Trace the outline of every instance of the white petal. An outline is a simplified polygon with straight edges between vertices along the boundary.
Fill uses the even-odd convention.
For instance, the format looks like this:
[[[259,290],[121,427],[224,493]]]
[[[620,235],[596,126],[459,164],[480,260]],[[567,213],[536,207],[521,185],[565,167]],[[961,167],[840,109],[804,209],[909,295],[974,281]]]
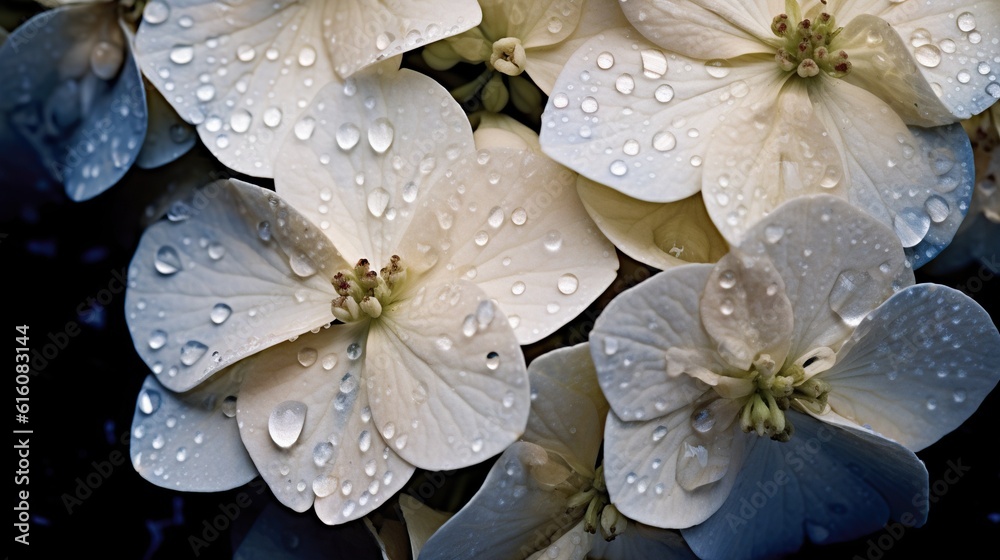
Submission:
[[[832,427],[809,417],[791,412],[789,418],[797,428],[790,441],[784,443],[754,436],[745,436],[754,440],[737,483],[720,509],[705,523],[681,532],[698,556],[705,559],[745,559],[775,556],[797,551],[805,537],[817,544],[842,542],[876,531],[890,520],[908,521],[909,527],[922,525],[927,515],[928,475],[921,461],[904,447],[864,431]]]
[[[693,428],[690,418],[695,407],[691,405],[653,421],[626,423],[613,414],[608,415],[604,464],[605,480],[612,503],[629,519],[664,528],[683,528],[698,524],[711,516],[725,501],[740,472],[744,445],[748,438],[735,423],[712,430],[711,434],[697,434]]]
[[[430,78],[409,70],[395,72],[367,72],[350,79],[344,86],[333,84],[320,93],[299,122],[311,124],[288,138],[281,151],[282,166],[275,171],[276,191],[317,224],[352,263],[361,258],[369,259],[376,269],[384,266],[402,241],[403,234],[438,176],[444,174],[454,157],[473,150],[473,140],[468,119],[448,92]]]
[[[708,212],[724,237],[731,243],[737,243],[746,230],[785,201],[798,196],[825,192],[846,197],[850,180],[844,180],[845,171],[838,148],[820,123],[810,98],[806,80],[792,79],[783,83],[775,82],[761,101],[744,112],[733,112],[726,125],[717,129],[707,150],[702,185],[702,194]]]
[[[557,488],[538,480],[551,478],[551,474],[543,471],[562,470],[565,477],[570,471],[558,463],[541,448],[531,443],[519,442],[512,445],[495,463],[482,487],[465,507],[448,521],[425,545],[420,556],[421,560],[439,560],[455,558],[457,553],[463,558],[523,558],[547,544],[552,535],[566,530],[576,524],[579,514],[566,513],[566,501],[576,489],[567,483]]]
[[[369,334],[366,363],[373,416],[379,430],[392,447],[410,463],[429,470],[448,470],[472,465],[498,453],[520,437],[526,425],[530,402],[526,365],[516,339],[503,313],[476,286],[464,281],[416,286],[402,301],[391,304],[373,325]]]
[[[549,451],[557,454],[579,473],[593,477],[594,468],[603,438],[603,428],[609,407],[599,386],[587,342],[576,345],[558,349],[538,357],[529,366],[532,401],[528,424],[522,440],[537,444]]]
[[[917,62],[916,68],[939,94],[941,100],[959,120],[983,111],[1000,97],[1000,87],[996,87],[998,44],[1000,37],[1000,14],[992,2],[957,0],[947,0],[931,2],[895,3],[861,0],[840,2],[844,7],[832,6],[830,11],[847,23],[851,13],[869,12],[882,18],[897,32]]]
[[[787,77],[777,69],[772,56],[749,56],[720,67],[662,50],[631,31],[613,30],[595,37],[579,49],[567,63],[553,90],[544,114],[540,139],[545,152],[561,163],[595,181],[642,200],[664,202],[683,199],[701,190],[702,165],[714,131],[734,110],[744,110],[773,93],[775,86]],[[614,59],[611,66],[605,53]]]
[[[582,16],[572,33],[558,43],[543,47],[533,48],[526,50],[527,60],[525,68],[531,79],[546,95],[550,95],[557,78],[567,61],[577,49],[594,36],[612,29],[630,26],[617,0],[578,0]]]
[[[766,255],[783,279],[786,294],[792,305],[794,324],[788,356],[794,360],[818,347],[828,347],[836,351],[865,316],[893,293],[913,283],[913,278],[894,234],[885,226],[841,199],[826,195],[816,195],[790,200],[749,230],[739,250],[749,255]]]
[[[317,229],[270,191],[236,180],[211,183],[185,201],[186,211],[178,216],[179,221],[162,221],[145,230],[130,266],[125,305],[128,323],[137,352],[165,386],[178,392],[190,389],[214,372],[246,356],[333,320],[329,304],[336,295],[329,280],[336,271],[347,266]]]
[[[405,494],[399,494],[399,504],[404,520],[409,538],[411,557],[418,558],[422,548],[431,537],[446,521],[455,514],[437,511],[427,506],[412,496]]]
[[[293,128],[306,104],[320,87],[336,79],[329,51],[324,46],[324,12],[332,9],[319,2],[297,3],[286,0],[271,2],[253,1],[234,6],[199,0],[171,1],[168,16],[155,24],[146,19],[136,36],[136,49],[145,74],[185,120],[196,125],[203,142],[219,160],[232,169],[255,176],[271,177],[277,148]]]
[[[472,116],[473,123],[478,116],[479,124],[474,133],[475,145],[477,149],[511,148],[520,150],[527,149],[540,153],[541,149],[538,139],[538,135],[531,129],[509,116],[501,113],[492,113],[483,111]]]
[[[1000,348],[1000,335],[986,312],[968,297],[953,289],[933,284],[920,284],[898,293],[870,314],[854,333],[839,354],[837,364],[820,376],[833,386],[829,401],[834,412],[860,425],[870,426],[874,430],[915,450],[923,449],[962,424],[979,406],[1000,379],[1000,370],[996,366],[995,354]]]
[[[152,375],[147,377],[139,394],[133,420],[129,452],[134,467],[141,476],[161,487],[184,491],[213,492],[232,489],[245,484],[256,477],[258,473],[240,438],[235,415],[236,400],[242,380],[242,372],[235,368],[230,369],[191,392],[178,394],[163,388]]]
[[[711,263],[716,261],[728,252],[729,247],[710,219],[701,196],[696,195],[671,203],[645,202],[620,193],[614,189],[600,185],[581,176],[577,182],[577,191],[587,211],[604,234],[623,252],[645,264],[662,270],[691,262]]]
[[[812,90],[818,117],[841,152],[850,181],[848,195],[849,200],[894,229],[916,268],[930,259],[949,243],[967,210],[974,180],[971,146],[966,143],[967,134],[957,125],[927,129],[906,126],[892,110],[873,95],[841,80],[827,79],[823,86]]]
[[[150,169],[162,166],[175,160],[189,151],[197,141],[197,136],[194,128],[181,119],[159,91],[150,86],[146,88],[145,92],[148,108],[149,118],[147,133],[135,163],[139,168]]]
[[[585,530],[585,521],[581,519],[578,523],[560,536],[553,542],[539,549],[526,559],[529,560],[582,560],[590,558],[589,554],[598,539],[604,541],[599,531],[595,536]]]
[[[792,305],[785,294],[783,278],[770,264],[767,259],[744,258],[732,253],[723,257],[713,270],[705,286],[700,302],[701,321],[706,331],[718,344],[719,353],[738,370],[749,371],[754,360],[765,354],[780,368],[786,357],[793,328]]]
[[[604,238],[585,211],[575,191],[575,175],[543,155],[528,151],[502,150],[481,151],[477,154],[468,154],[454,161],[452,174],[436,185],[420,204],[420,213],[403,237],[400,256],[423,254],[423,258],[436,263],[427,281],[446,281],[459,277],[472,281],[494,299],[510,320],[521,344],[532,343],[550,334],[579,314],[607,288],[615,278],[618,262],[612,245]]]
[[[956,118],[920,72],[911,52],[914,48],[903,39],[896,30],[882,19],[871,15],[859,15],[848,24],[838,36],[833,46],[848,53],[851,66],[850,71],[843,79],[876,95],[892,108],[908,125],[933,126],[954,123]],[[917,35],[912,39],[922,46],[915,51],[920,55],[916,60],[929,64],[942,57],[940,48],[932,42],[926,42]],[[933,37],[927,36],[925,41],[931,41]],[[943,91],[938,83],[938,91]]]
[[[590,336],[591,351],[600,384],[612,408],[621,419],[626,421],[651,419],[670,413],[700,399],[709,388],[706,384],[688,375],[679,375],[687,364],[674,364],[678,371],[670,372],[671,360],[666,351],[673,348],[696,351],[704,359],[696,365],[720,373],[728,367],[714,351],[715,344],[705,331],[700,321],[699,300],[712,269],[711,265],[690,265],[669,269],[643,282],[612,300],[597,320]]]
[[[407,482],[415,468],[399,457],[382,437],[369,407],[370,393],[367,381],[378,370],[371,370],[369,360],[359,360],[365,350],[366,323],[333,326],[316,334],[307,334],[262,353],[245,362],[246,379],[237,404],[241,435],[261,474],[279,500],[296,511],[305,511],[315,502],[316,513],[324,523],[335,525],[359,518],[381,505]]]
[[[131,51],[128,33],[119,24],[116,7],[109,4],[66,6],[43,12],[17,28],[0,51],[0,113],[14,132],[7,140],[20,151],[27,148],[35,152],[51,176],[64,184],[68,196],[75,201],[84,201],[96,196],[118,182],[132,165],[141,147],[147,124],[146,105],[141,75]]]
[[[750,53],[774,52],[775,48],[767,43],[777,43],[777,39],[769,29],[772,18],[779,13],[770,8],[773,3],[766,0],[705,0],[681,1],[671,0],[654,2],[640,0],[632,2],[623,2],[622,7],[629,20],[644,36],[665,48],[691,57],[704,59],[731,58]]]

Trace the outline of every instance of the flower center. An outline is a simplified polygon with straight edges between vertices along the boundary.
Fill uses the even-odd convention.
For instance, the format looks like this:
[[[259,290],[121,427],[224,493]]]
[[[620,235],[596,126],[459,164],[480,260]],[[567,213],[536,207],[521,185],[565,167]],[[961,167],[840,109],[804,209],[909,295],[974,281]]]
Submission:
[[[618,536],[624,533],[628,523],[628,519],[622,515],[610,501],[603,475],[603,463],[596,471],[594,480],[588,488],[570,497],[567,503],[567,512],[580,507],[586,506],[586,511],[584,515],[584,529],[594,535],[599,528],[606,541],[612,541]]]
[[[517,76],[523,72],[526,62],[526,54],[519,38],[507,37],[498,40],[493,43],[492,52],[490,59],[490,64],[498,71],[510,76]]]
[[[807,409],[817,413],[825,409],[830,388],[824,381],[815,378],[805,379],[805,372],[801,365],[789,365],[779,372],[775,372],[775,362],[766,354],[760,356],[754,363],[754,368],[750,372],[750,378],[754,383],[756,389],[747,399],[740,412],[740,423],[744,432],[756,431],[759,436],[766,436],[778,441],[788,441],[793,433],[793,426],[786,418],[784,412],[791,407],[805,413]]]
[[[398,296],[398,288],[406,279],[406,269],[401,263],[400,256],[394,255],[390,259],[390,263],[377,273],[371,269],[368,259],[360,259],[353,269],[343,270],[334,275],[332,283],[339,297],[332,301],[331,308],[333,315],[339,320],[345,323],[357,321],[366,318],[379,318],[384,307],[392,303],[394,290]]]
[[[833,15],[823,12],[814,20],[802,19],[797,0],[786,0],[786,13],[779,14],[772,21],[771,30],[778,37],[784,39],[784,45],[777,50],[775,59],[779,67],[785,71],[795,70],[798,75],[804,78],[816,76],[822,71],[834,77],[842,77],[850,71],[851,64],[845,51],[830,48],[831,41],[843,30],[837,27]]]

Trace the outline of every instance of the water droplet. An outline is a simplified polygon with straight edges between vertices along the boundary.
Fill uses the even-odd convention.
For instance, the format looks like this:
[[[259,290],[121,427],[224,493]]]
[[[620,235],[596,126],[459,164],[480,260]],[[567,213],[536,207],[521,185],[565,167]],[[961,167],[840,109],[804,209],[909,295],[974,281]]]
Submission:
[[[238,109],[231,114],[230,119],[230,126],[234,132],[241,133],[245,133],[249,128],[252,121],[252,117],[250,113],[244,109]]]
[[[347,373],[342,377],[340,385],[340,391],[345,394],[349,394],[357,388],[358,384],[358,378],[349,373]]]
[[[655,49],[647,49],[640,52],[643,73],[646,77],[652,79],[657,79],[662,77],[667,71],[667,60],[663,52]]]
[[[271,231],[269,222],[263,221],[259,222],[257,227],[258,237],[265,242],[271,240]]]
[[[622,176],[626,174],[628,170],[627,164],[621,160],[615,160],[609,165],[609,170],[613,175],[618,176]]]
[[[652,144],[655,149],[662,152],[671,151],[676,145],[676,139],[674,135],[667,131],[661,131],[654,135],[652,140]]]
[[[516,225],[522,225],[526,222],[527,218],[527,211],[523,208],[518,208],[513,211],[511,217],[511,221]]]
[[[191,340],[184,344],[180,351],[180,360],[183,365],[187,366],[191,366],[197,362],[204,355],[208,349],[208,347],[199,341]]]
[[[604,69],[608,69],[612,67],[614,63],[614,56],[609,52],[606,51],[599,54],[597,58],[597,64],[599,68]]]
[[[186,460],[187,456],[187,452],[186,448],[182,447],[177,450],[176,455],[176,459],[178,462],[182,462]]]
[[[375,120],[372,125],[368,130],[368,139],[371,146],[377,153],[383,153],[391,146],[394,135],[394,129],[391,123],[384,117]]]
[[[379,50],[385,50],[395,41],[395,37],[392,33],[384,32],[379,34],[376,38],[376,48]]]
[[[367,198],[367,208],[374,217],[381,217],[385,210],[389,202],[389,194],[385,189],[378,187],[370,192]]]
[[[207,251],[208,255],[211,259],[216,261],[220,259],[225,255],[226,251],[225,247],[219,243],[213,242],[207,247]]]
[[[138,401],[138,407],[141,412],[148,415],[154,413],[159,408],[161,401],[161,396],[157,391],[151,390],[143,390],[140,395]]]
[[[224,323],[230,316],[232,312],[231,307],[224,303],[219,303],[213,307],[210,313],[210,318],[213,323],[217,325]]]
[[[702,433],[705,433],[709,431],[713,428],[715,421],[714,415],[706,408],[696,411],[692,417],[692,425],[695,430]]]
[[[161,434],[157,434],[154,438],[152,442],[152,447],[157,450],[162,448],[165,444],[165,439]]]
[[[310,367],[318,360],[318,352],[314,348],[304,347],[297,352],[297,361],[304,367]]]
[[[562,238],[560,232],[553,230],[549,230],[543,239],[543,244],[546,249],[551,252],[556,252],[561,248],[562,242]]]
[[[273,441],[280,447],[289,448],[297,441],[301,433],[305,420],[307,408],[304,403],[297,401],[286,401],[276,405],[269,416],[268,425],[268,431]]]
[[[225,398],[221,406],[221,410],[226,417],[231,418],[235,417],[237,413],[237,396],[230,395]]]
[[[558,93],[552,97],[552,103],[556,108],[561,109],[567,107],[569,103],[568,97],[563,93]]]
[[[581,103],[581,109],[584,113],[588,113],[588,114],[596,112],[599,108],[598,102],[595,98],[588,96],[583,99]]]
[[[293,131],[296,137],[301,140],[308,140],[311,136],[315,128],[315,120],[311,117],[304,117],[295,124],[293,128]]]
[[[168,5],[160,0],[153,0],[146,5],[143,14],[143,20],[147,23],[154,25],[162,24],[169,17],[170,9]]]
[[[366,452],[370,449],[371,443],[371,436],[369,430],[363,430],[360,435],[358,440],[359,448],[362,453]]]
[[[307,255],[300,253],[294,253],[290,256],[289,263],[290,267],[295,274],[302,278],[307,278],[317,273],[315,265]]]
[[[279,126],[283,117],[281,110],[277,107],[270,107],[263,112],[263,121],[265,125],[271,128]]]
[[[616,79],[615,86],[620,93],[628,95],[633,92],[635,85],[633,77],[629,74],[623,73]],[[586,112],[593,112],[591,111],[585,111]]]
[[[723,78],[729,75],[731,70],[727,61],[717,59],[715,60],[706,61],[705,66],[706,72],[711,76],[715,78]]]
[[[520,281],[516,281],[511,288],[511,292],[515,295],[520,295],[524,293],[526,286],[524,282]]]
[[[575,293],[578,288],[579,284],[578,278],[572,274],[564,274],[559,279],[557,283],[558,290],[563,294],[568,295]]]
[[[652,438],[655,443],[661,440],[666,436],[668,432],[668,427],[660,425],[655,428],[652,434]]]
[[[956,77],[957,81],[963,84],[967,84],[971,79],[971,74],[968,70],[962,69],[957,73]]]
[[[722,273],[719,278],[719,284],[721,288],[726,289],[730,289],[734,287],[736,283],[736,279],[734,271],[727,270]]]
[[[897,214],[893,220],[894,229],[904,248],[912,247],[920,243],[929,230],[930,224],[930,217],[924,212],[916,209],[908,208]]]
[[[937,67],[941,61],[941,53],[937,46],[930,44],[926,44],[919,47],[914,50],[914,55],[917,62],[926,67],[930,68]]]
[[[498,352],[489,352],[486,357],[486,364],[487,368],[491,370],[495,370],[499,367],[500,363],[500,358]]]
[[[489,234],[486,232],[481,230],[476,233],[474,237],[474,241],[476,245],[481,247],[486,245],[489,240]]]
[[[991,82],[986,87],[986,93],[995,99],[1000,99],[1000,83],[995,82]]]
[[[179,255],[173,247],[165,245],[160,248],[157,252],[154,261],[154,267],[159,273],[165,276],[171,275],[179,271],[181,267],[181,263]]]
[[[948,218],[950,211],[950,207],[947,201],[943,198],[937,195],[932,195],[925,201],[925,209],[932,222],[936,223],[940,223]]]
[[[728,316],[732,314],[735,310],[735,305],[732,299],[726,297],[721,303],[720,310],[723,315]]]
[[[354,500],[348,500],[344,506],[341,512],[344,518],[350,517],[353,513],[356,506]]]
[[[970,32],[976,28],[976,22],[974,16],[969,12],[962,12],[955,21],[959,29],[964,32]]]
[[[337,130],[335,136],[337,144],[342,150],[347,151],[353,148],[358,143],[361,134],[359,128],[352,123],[343,123]]]
[[[634,156],[638,154],[640,150],[640,145],[638,141],[634,139],[630,139],[625,141],[623,145],[623,153],[630,156]]]
[[[347,355],[350,360],[357,360],[361,356],[362,352],[361,346],[357,343],[353,343],[348,346],[347,351]]]
[[[938,405],[937,400],[933,398],[928,398],[926,402],[926,408],[930,411],[932,411],[936,409]]]
[[[298,55],[298,63],[303,67],[310,67],[315,63],[317,56],[316,50],[309,46],[304,46],[300,51]]]
[[[662,84],[654,90],[654,98],[658,101],[662,103],[668,103],[673,99],[674,95],[674,91],[672,87],[666,84]]]
[[[776,243],[781,240],[784,234],[784,227],[777,225],[770,225],[766,227],[764,232],[766,241],[772,244]]]
[[[167,333],[161,330],[154,330],[151,334],[149,341],[149,347],[153,350],[158,350],[166,344],[167,340]]]
[[[963,389],[956,389],[953,393],[953,398],[956,403],[961,403],[965,401],[967,397],[967,392]]]
[[[172,62],[179,65],[189,64],[193,59],[194,51],[193,47],[189,45],[176,45],[171,50],[169,57]]]
[[[552,17],[547,24],[547,29],[550,33],[555,34],[560,32],[563,26],[562,21],[556,17]]]

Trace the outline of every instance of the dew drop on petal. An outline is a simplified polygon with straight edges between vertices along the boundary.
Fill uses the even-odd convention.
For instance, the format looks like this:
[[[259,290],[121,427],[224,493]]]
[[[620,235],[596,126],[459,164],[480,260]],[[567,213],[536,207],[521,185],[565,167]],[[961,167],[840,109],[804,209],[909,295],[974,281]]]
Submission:
[[[143,13],[143,21],[149,24],[156,25],[163,23],[169,17],[170,9],[167,4],[160,0],[154,0],[146,4]]]
[[[933,223],[940,223],[948,218],[950,211],[950,205],[944,198],[937,195],[932,195],[926,200],[924,208]]]
[[[237,396],[230,395],[225,397],[221,406],[221,410],[226,417],[231,418],[235,417],[237,412]]]
[[[616,90],[623,94],[629,95],[633,92],[635,85],[633,77],[627,73],[623,73],[616,79],[615,84]],[[586,112],[593,112],[591,111],[585,111]]]
[[[674,97],[674,89],[670,86],[666,84],[662,84],[654,90],[654,98],[658,101],[662,103],[667,103],[671,101]]]
[[[360,129],[352,123],[344,123],[338,127],[335,136],[336,141],[338,145],[342,150],[347,151],[353,148],[358,142],[360,138]]]
[[[652,79],[657,79],[663,76],[667,71],[667,59],[663,52],[655,49],[647,49],[640,52],[643,73],[646,77]]]
[[[513,211],[511,217],[511,221],[516,225],[522,225],[526,222],[527,218],[527,211],[523,208],[518,208]]]
[[[169,56],[170,60],[174,63],[180,65],[188,64],[193,60],[194,54],[194,50],[192,46],[188,45],[176,45],[171,50]]]
[[[315,120],[311,117],[305,117],[296,122],[293,128],[293,131],[296,137],[300,140],[308,140],[311,136],[315,128]]]
[[[614,175],[620,177],[626,174],[628,170],[627,164],[621,160],[614,160],[609,167],[609,171]]]
[[[217,325],[224,323],[230,316],[232,312],[232,310],[230,306],[224,303],[219,303],[213,307],[210,313],[210,318],[213,323]]]
[[[269,416],[268,425],[268,430],[272,439],[279,447],[288,448],[299,439],[305,420],[307,408],[304,403],[297,401],[286,401],[276,405]]]
[[[769,243],[774,244],[780,241],[784,234],[784,228],[779,225],[770,225],[765,228],[764,232],[765,240]]]
[[[552,98],[552,102],[554,107],[561,109],[567,107],[569,103],[568,97],[563,93],[556,93]]]
[[[158,350],[166,344],[167,340],[167,333],[162,330],[154,330],[151,334],[150,338],[148,342],[149,346],[152,350]]]
[[[279,126],[283,117],[281,110],[277,107],[270,107],[263,112],[263,121],[265,125],[271,128]]]
[[[178,252],[171,246],[166,245],[159,248],[154,259],[154,267],[159,273],[165,276],[171,275],[179,271],[181,267],[181,262]]]
[[[597,64],[599,68],[604,69],[608,69],[612,67],[614,63],[614,56],[609,52],[606,51],[599,54],[597,58]]]
[[[593,97],[588,96],[583,99],[581,103],[581,110],[585,113],[591,114],[597,111],[599,107],[597,100]]]
[[[383,214],[389,202],[389,193],[384,189],[379,187],[369,192],[367,199],[367,206],[370,213],[375,217],[381,217]]]
[[[674,135],[667,131],[662,131],[655,134],[652,139],[652,146],[658,151],[664,152],[672,150],[676,145],[676,139]]]
[[[902,211],[896,215],[893,221],[894,229],[904,248],[913,247],[920,243],[929,231],[930,223],[930,217],[923,211],[910,208]]]
[[[159,408],[161,401],[161,396],[157,391],[151,390],[143,390],[139,396],[138,407],[141,412],[147,415],[154,413]]]
[[[572,274],[564,274],[559,279],[557,283],[558,290],[563,294],[568,295],[575,293],[578,288],[579,284],[578,278]]]
[[[715,423],[714,415],[706,408],[696,411],[692,418],[692,425],[695,430],[702,433],[705,433],[711,430]]]
[[[300,51],[298,55],[298,63],[303,67],[310,67],[315,63],[317,56],[316,50],[309,46],[304,46]]]
[[[976,22],[974,16],[969,12],[963,12],[957,17],[956,22],[957,25],[960,30],[967,33],[975,29],[976,27]]]
[[[270,223],[266,221],[258,222],[257,230],[258,236],[262,241],[269,241],[271,238],[271,232]]]
[[[520,281],[516,281],[511,288],[511,292],[515,295],[520,295],[524,293],[526,286],[524,282]]]
[[[348,346],[347,351],[347,355],[350,360],[357,360],[361,356],[362,352],[361,346],[357,343],[353,343]]]
[[[392,143],[394,135],[394,128],[391,123],[384,117],[375,120],[368,130],[368,138],[370,146],[378,153],[383,153],[388,150]]]
[[[318,359],[318,351],[309,347],[302,347],[297,354],[297,360],[302,367],[311,367]]]
[[[180,351],[180,360],[183,365],[187,366],[191,366],[201,359],[207,351],[208,347],[199,341],[191,340],[184,344]]]
[[[486,364],[487,368],[491,370],[495,370],[499,367],[500,363],[500,358],[498,352],[489,352],[486,357]]]

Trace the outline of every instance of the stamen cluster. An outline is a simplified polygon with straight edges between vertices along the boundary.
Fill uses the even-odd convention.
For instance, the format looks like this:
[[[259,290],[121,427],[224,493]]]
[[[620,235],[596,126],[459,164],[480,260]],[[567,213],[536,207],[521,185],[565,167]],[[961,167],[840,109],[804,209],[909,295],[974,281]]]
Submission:
[[[836,27],[834,16],[824,12],[816,20],[802,19],[796,25],[788,14],[782,13],[774,18],[771,25],[771,30],[777,37],[785,39],[785,44],[776,51],[775,59],[782,70],[789,71],[795,70],[800,77],[810,77],[818,75],[822,71],[834,77],[841,77],[847,74],[851,68],[847,53],[842,50],[830,50],[831,41],[844,29]]]
[[[392,255],[389,264],[377,273],[371,269],[368,259],[360,259],[353,269],[338,272],[332,279],[332,284],[339,297],[333,300],[331,306],[332,312],[337,319],[345,323],[356,321],[364,317],[377,318],[381,315],[384,306],[390,303],[393,289],[406,279],[406,271],[398,255]]]

